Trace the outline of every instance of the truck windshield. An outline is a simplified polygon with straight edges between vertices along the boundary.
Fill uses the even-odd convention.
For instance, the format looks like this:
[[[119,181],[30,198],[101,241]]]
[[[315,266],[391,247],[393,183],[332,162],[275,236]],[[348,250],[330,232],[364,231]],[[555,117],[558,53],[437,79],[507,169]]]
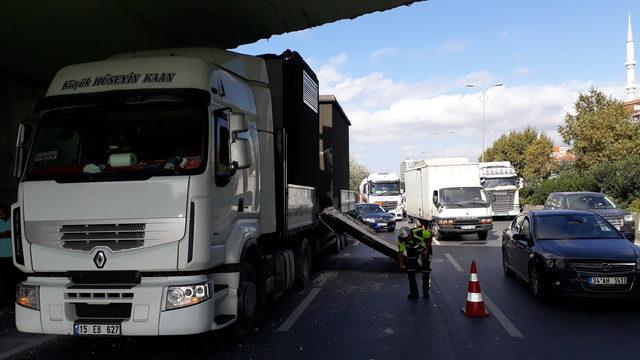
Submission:
[[[517,177],[510,177],[508,178],[483,178],[482,180],[482,184],[485,189],[489,189],[498,187],[511,186],[518,186],[518,181]]]
[[[372,195],[400,195],[400,182],[382,182],[380,183],[372,183],[371,186],[372,191],[371,192]]]
[[[451,188],[441,189],[440,198],[443,205],[455,205],[461,207],[478,207],[478,205],[484,206],[488,206],[487,196],[483,188],[476,187],[463,187],[459,188]]]
[[[186,175],[201,173],[206,165],[206,150],[207,116],[206,107],[198,108],[191,105],[154,103],[156,104],[109,105],[50,111],[43,116],[37,130],[27,168],[25,180],[55,180],[61,182],[140,180],[156,176]]]

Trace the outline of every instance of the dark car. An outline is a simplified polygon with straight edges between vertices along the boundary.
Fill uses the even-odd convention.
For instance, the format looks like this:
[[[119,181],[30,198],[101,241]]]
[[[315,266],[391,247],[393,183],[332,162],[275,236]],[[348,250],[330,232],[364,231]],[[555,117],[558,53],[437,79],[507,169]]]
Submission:
[[[615,203],[602,193],[592,192],[557,192],[550,194],[545,203],[544,208],[548,210],[566,209],[591,211],[600,215],[606,219],[615,227],[624,233],[635,234],[635,222],[630,213],[618,207]]]
[[[394,231],[396,226],[396,223],[394,215],[386,212],[381,206],[371,203],[363,203],[359,204],[356,204],[354,209],[348,212],[348,214],[377,231],[383,230]]]
[[[640,297],[640,287],[636,284],[640,279],[639,248],[606,220],[597,214],[586,211],[563,210],[553,211],[542,210],[524,213],[518,216],[502,234],[503,271],[508,275],[515,274],[529,282],[530,291],[536,297],[541,298],[551,294],[571,296],[612,297]]]

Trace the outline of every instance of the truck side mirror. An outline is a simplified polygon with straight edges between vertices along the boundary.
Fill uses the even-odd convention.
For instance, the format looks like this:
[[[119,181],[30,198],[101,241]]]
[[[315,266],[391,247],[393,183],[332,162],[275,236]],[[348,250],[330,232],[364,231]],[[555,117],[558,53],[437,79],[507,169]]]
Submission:
[[[24,150],[25,144],[30,136],[31,130],[31,126],[23,123],[19,125],[16,143],[14,158],[14,164],[13,173],[14,177],[19,178],[22,176],[24,165]]]
[[[439,203],[438,198],[438,191],[436,190],[437,191],[433,191],[433,199],[432,197],[433,203],[437,205]]]
[[[240,138],[236,138],[232,140],[230,149],[231,165],[234,169],[245,169],[251,167],[251,148],[250,143],[248,139]]]
[[[248,131],[248,123],[246,118],[244,114],[240,113],[231,113],[229,117],[230,119],[229,126],[230,132],[233,139],[237,133],[243,133]]]

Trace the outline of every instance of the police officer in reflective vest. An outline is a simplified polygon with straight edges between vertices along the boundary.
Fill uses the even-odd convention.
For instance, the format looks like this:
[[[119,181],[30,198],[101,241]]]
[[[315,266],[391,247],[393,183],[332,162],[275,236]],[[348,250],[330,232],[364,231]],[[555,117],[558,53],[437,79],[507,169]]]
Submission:
[[[407,271],[409,282],[410,292],[407,298],[412,299],[418,298],[419,294],[416,281],[416,272],[422,272],[422,283],[423,295],[425,299],[429,299],[429,289],[431,268],[430,264],[432,257],[431,236],[430,232],[419,227],[411,229],[404,227],[399,230],[398,240],[399,260],[401,270]]]

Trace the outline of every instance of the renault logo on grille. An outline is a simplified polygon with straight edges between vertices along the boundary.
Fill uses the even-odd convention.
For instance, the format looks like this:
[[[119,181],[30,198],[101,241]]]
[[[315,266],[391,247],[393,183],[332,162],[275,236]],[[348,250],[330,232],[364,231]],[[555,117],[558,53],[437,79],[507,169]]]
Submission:
[[[607,272],[611,270],[611,265],[607,263],[603,263],[601,267],[603,271]]]
[[[93,260],[95,264],[99,269],[103,268],[106,263],[107,259],[105,253],[102,251],[98,251],[94,257]]]

